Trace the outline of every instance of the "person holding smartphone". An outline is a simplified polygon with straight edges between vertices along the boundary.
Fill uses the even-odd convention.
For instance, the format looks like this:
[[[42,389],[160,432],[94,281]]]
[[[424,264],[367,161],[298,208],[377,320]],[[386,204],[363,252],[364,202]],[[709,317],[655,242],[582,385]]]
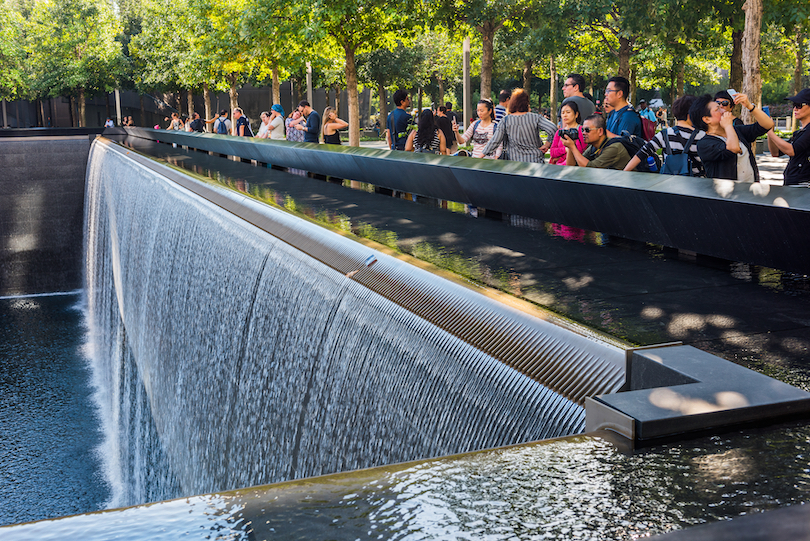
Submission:
[[[751,112],[756,122],[748,125],[735,126],[733,114],[707,94],[696,99],[689,111],[689,118],[695,127],[706,132],[706,136],[698,141],[697,149],[708,178],[729,179],[739,182],[759,182],[759,173],[754,154],[750,151],[751,145],[758,137],[766,134],[774,125],[773,120],[760,108],[750,102],[747,95],[735,92],[733,99],[735,104],[740,104]]]
[[[787,154],[790,158],[784,173],[784,185],[810,184],[810,131],[808,127],[810,123],[810,88],[801,90],[797,95],[785,99],[792,102],[796,120],[800,122],[801,128],[793,133],[790,139],[786,141],[776,135],[773,130],[768,130],[768,145],[772,156],[776,157]]]

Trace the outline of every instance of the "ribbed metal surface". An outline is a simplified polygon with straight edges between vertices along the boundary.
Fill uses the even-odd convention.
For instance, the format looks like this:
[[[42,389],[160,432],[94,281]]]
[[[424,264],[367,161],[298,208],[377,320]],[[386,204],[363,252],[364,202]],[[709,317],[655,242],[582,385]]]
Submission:
[[[360,269],[354,277],[355,281],[580,405],[588,397],[617,391],[625,381],[625,353],[623,349],[593,337],[585,336],[515,309],[392,257],[377,253],[360,244],[240,194],[201,183],[173,169],[135,154],[104,139],[99,139],[96,144],[108,145],[109,149],[123,154],[234,214],[343,274]],[[369,268],[363,263],[372,254],[377,256],[377,263]]]
[[[493,210],[691,251],[703,254],[805,274],[810,272],[810,244],[793,242],[793,232],[810,229],[810,190],[800,188],[739,183],[733,181],[635,173],[503,161],[441,156],[332,145],[324,145],[134,128],[110,130],[110,134],[123,134],[231,155],[332,176],[366,182],[396,190],[465,203]]]

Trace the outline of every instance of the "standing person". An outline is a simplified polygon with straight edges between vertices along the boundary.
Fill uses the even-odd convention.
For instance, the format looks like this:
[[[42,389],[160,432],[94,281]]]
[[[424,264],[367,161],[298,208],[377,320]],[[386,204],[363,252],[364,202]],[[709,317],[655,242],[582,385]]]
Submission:
[[[446,106],[440,106],[437,111],[435,119],[436,126],[441,130],[445,137],[447,144],[447,154],[450,155],[458,151],[458,145],[456,141],[457,126],[446,114]]]
[[[285,133],[286,129],[284,115],[284,110],[281,104],[276,103],[272,105],[269,117],[269,138],[272,140],[285,140]]]
[[[639,108],[640,108],[638,112],[640,117],[648,119],[650,121],[655,123],[657,120],[654,113],[652,111],[648,106],[646,100],[642,99],[639,102]]]
[[[445,113],[447,117],[451,122],[451,124],[454,120],[457,125],[462,123],[459,121],[463,121],[462,115],[452,110],[452,102],[445,102],[445,109],[446,109]]]
[[[253,133],[248,120],[241,108],[235,108],[233,112],[233,118],[235,122],[233,135],[244,137],[253,137]]]
[[[297,124],[294,129],[304,132],[304,142],[315,143],[319,143],[319,138],[321,130],[321,118],[317,111],[313,110],[310,104],[307,100],[302,100],[298,105],[298,109],[306,119],[306,124]]]
[[[292,111],[288,118],[285,120],[286,134],[286,138],[288,141],[299,142],[304,142],[304,132],[297,130],[296,126],[306,120],[298,109]]]
[[[499,103],[494,109],[494,122],[499,123],[507,113],[507,109],[508,103],[511,97],[511,91],[505,89],[500,91],[499,96]]]
[[[182,121],[179,116],[177,112],[171,114],[171,120],[167,130],[183,131],[184,125]]]
[[[801,124],[801,128],[793,133],[790,139],[786,141],[775,135],[772,129],[767,132],[770,153],[775,157],[785,155],[790,157],[784,173],[784,186],[810,183],[810,134],[808,128],[810,124],[810,89],[804,89],[795,96],[785,99],[793,102],[793,110],[796,118]]]
[[[264,139],[269,138],[270,130],[270,113],[264,110],[260,115],[261,122],[257,134],[254,136],[257,138],[262,138]]]
[[[228,135],[231,131],[231,123],[228,117],[228,110],[223,109],[217,117],[213,119],[203,121],[208,124],[213,123],[212,129],[213,133],[224,135]]]
[[[620,137],[623,131],[627,131],[632,135],[643,138],[641,118],[638,113],[634,110],[627,100],[630,86],[629,81],[623,77],[613,77],[609,79],[605,92],[605,104],[610,107],[612,111],[607,118],[607,134],[608,138]]]
[[[668,128],[667,115],[667,109],[664,105],[658,109],[655,115],[658,123],[658,128],[661,130]]]
[[[692,96],[686,95],[673,102],[673,114],[676,120],[675,126],[659,132],[643,146],[641,150],[633,156],[623,170],[632,171],[641,163],[647,163],[649,157],[653,157],[659,150],[663,150],[662,157],[664,162],[668,155],[666,151],[667,145],[673,154],[686,152],[692,160],[692,176],[697,177],[705,176],[704,168],[698,153],[697,142],[705,136],[705,132],[698,130],[689,149],[684,149],[695,129],[689,118],[689,111],[696,98]]]
[[[576,102],[580,115],[582,119],[586,118],[594,114],[596,108],[593,102],[585,96],[584,91],[586,87],[586,82],[583,76],[577,73],[573,73],[568,75],[562,87],[562,91],[564,98],[561,106],[571,101]]]
[[[607,137],[605,120],[602,115],[595,114],[585,119],[583,130],[586,141],[589,145],[583,154],[579,152],[574,140],[564,135],[562,137],[563,143],[568,151],[566,158],[566,165],[619,170],[624,169],[630,158],[623,144],[617,139],[612,141]]]
[[[191,131],[196,132],[204,132],[204,124],[201,118],[199,113],[195,112],[193,115],[193,119],[188,123]]]
[[[405,146],[405,150],[420,153],[446,154],[446,143],[443,132],[435,127],[434,116],[430,109],[425,109],[419,115],[417,129],[412,131],[409,135]]]
[[[726,111],[708,94],[696,99],[689,111],[689,117],[696,128],[703,130],[708,134],[699,141],[697,146],[699,155],[704,165],[707,177],[734,180],[738,182],[759,182],[759,173],[754,155],[750,151],[750,144],[773,128],[773,120],[763,111],[750,102],[746,95],[737,93],[734,102],[748,108],[757,123],[734,127],[734,117],[730,111]]]
[[[499,124],[492,137],[483,150],[483,154],[487,156],[493,155],[502,143],[509,160],[539,163],[544,163],[544,152],[540,147],[544,145],[538,132],[543,131],[549,135],[549,145],[551,139],[556,132],[556,126],[538,114],[530,111],[529,95],[521,89],[516,89],[509,100],[508,114]]]
[[[333,107],[329,106],[324,110],[323,117],[323,140],[324,144],[328,144],[341,145],[341,142],[339,130],[348,128],[349,123],[337,117],[337,112]]]
[[[106,128],[110,128],[115,126],[114,123],[110,117],[107,117],[104,126]]]
[[[727,90],[721,90],[714,94],[714,99],[721,107],[725,111],[733,113],[733,109],[736,103]],[[743,126],[744,122],[739,118],[735,116],[733,122],[733,126]]]
[[[483,151],[487,144],[493,137],[497,123],[493,120],[494,109],[491,100],[481,99],[477,105],[477,112],[478,120],[472,123],[463,134],[458,133],[457,123],[452,125],[456,140],[460,144],[465,144],[469,141],[472,141],[473,148],[472,157],[477,158],[498,159],[502,151],[502,146],[498,147],[493,155],[489,156],[485,156]]]
[[[386,139],[388,146],[391,150],[405,150],[405,146],[408,136],[408,126],[412,123],[413,117],[406,111],[412,102],[406,90],[398,89],[394,94],[393,99],[396,108],[388,116],[386,122]]]
[[[577,134],[575,141],[576,148],[582,153],[587,147],[581,128],[581,116],[576,101],[572,100],[562,105],[560,113],[561,123],[561,130],[555,133],[553,141],[549,150],[550,156],[549,164],[565,165],[567,151],[565,146],[561,137],[563,129],[569,132],[573,129]]]

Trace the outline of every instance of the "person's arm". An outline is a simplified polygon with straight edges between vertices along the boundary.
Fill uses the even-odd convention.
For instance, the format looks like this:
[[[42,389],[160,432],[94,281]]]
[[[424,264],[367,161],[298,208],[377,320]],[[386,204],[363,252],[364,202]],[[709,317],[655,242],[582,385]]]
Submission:
[[[237,125],[238,135],[240,136],[244,136],[245,132],[245,124],[243,123],[241,123]]]
[[[496,125],[492,137],[482,151],[482,156],[487,156],[493,154],[502,142],[505,134],[507,120],[508,116],[503,118],[501,122]]]
[[[735,95],[734,100],[735,104],[740,104],[751,112],[752,115],[757,124],[768,130],[774,129],[774,124],[773,119],[769,116],[760,108],[751,103],[747,95],[739,93]]]
[[[623,153],[626,155],[626,151],[621,143],[614,143],[603,148],[602,152],[595,158],[587,163],[586,166],[592,168],[608,169],[613,167],[617,163],[618,163]]]
[[[733,125],[734,117],[731,112],[725,112],[721,118],[720,123],[721,128],[725,131],[726,137],[726,149],[735,154],[740,154],[742,151],[739,143],[739,139],[736,131]]]
[[[666,133],[666,129],[657,133],[654,138],[649,141],[641,148],[637,154],[633,156],[623,170],[626,171],[634,171],[637,166],[641,163],[646,162],[648,157],[653,156],[659,148],[662,148],[663,144],[662,138],[667,136]]]
[[[459,144],[465,144],[471,139],[473,135],[473,130],[476,123],[471,123],[470,125],[464,133],[465,134],[461,134],[454,129],[454,132],[456,140]]]
[[[635,154],[637,155],[633,156],[623,170],[624,171],[634,171],[639,164],[641,163],[641,159],[639,158],[639,154]]]
[[[539,130],[545,132],[548,136],[545,144],[540,148],[545,152],[550,145],[553,138],[557,131],[557,126],[549,120],[542,116],[543,115],[538,115],[539,119]]]
[[[337,118],[336,121],[329,123],[333,125],[333,130],[337,131],[344,129],[349,127],[349,123],[341,119]]]
[[[391,136],[390,130],[387,127],[385,130],[385,135],[386,139],[387,147],[388,148],[390,149],[392,145]]]
[[[767,133],[769,151],[773,157],[778,157],[784,154],[793,157],[795,154],[793,145],[784,140],[775,134],[771,128]]]
[[[440,154],[445,155],[449,155],[449,151],[446,143],[446,139],[444,134],[441,130],[437,130],[438,132],[440,142],[439,151],[440,149]]]
[[[409,135],[406,142],[404,151],[414,152],[414,145],[413,143],[416,132],[414,129]]]

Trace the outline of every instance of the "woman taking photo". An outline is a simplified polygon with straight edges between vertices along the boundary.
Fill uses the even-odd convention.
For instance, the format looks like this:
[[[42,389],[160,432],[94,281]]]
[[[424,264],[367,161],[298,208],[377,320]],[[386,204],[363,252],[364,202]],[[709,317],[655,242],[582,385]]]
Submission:
[[[337,117],[337,112],[333,107],[329,106],[324,110],[323,117],[323,124],[322,128],[323,142],[325,144],[330,144],[341,145],[339,130],[349,127],[347,121],[342,120]]]
[[[705,169],[706,176],[710,178],[729,179],[739,182],[747,182],[751,183],[759,181],[759,173],[754,155],[750,151],[751,145],[759,136],[764,135],[774,126],[773,120],[759,108],[752,104],[745,94],[735,93],[734,102],[748,109],[757,123],[734,126],[734,115],[727,111],[708,94],[696,99],[689,111],[689,117],[695,127],[707,133],[697,144],[697,150]]]
[[[544,151],[540,148],[543,144],[539,132],[544,130],[551,138],[556,132],[556,127],[553,123],[536,113],[530,112],[529,97],[522,89],[518,89],[513,92],[508,107],[509,114],[502,119],[489,142],[483,150],[484,155],[489,156],[494,154],[499,145],[503,144],[507,159],[511,160],[538,163],[544,163]]]
[[[560,111],[561,123],[561,129],[566,130],[577,130],[577,136],[575,144],[580,153],[584,152],[587,145],[584,140],[581,128],[582,119],[577,104],[572,100],[563,104]],[[550,158],[549,163],[554,164],[565,165],[566,157],[566,147],[563,145],[559,130],[554,136],[552,144],[549,150]]]
[[[502,146],[498,146],[495,153],[490,156],[484,156],[483,150],[486,145],[493,136],[497,123],[494,122],[494,109],[493,104],[490,100],[482,99],[477,103],[477,112],[478,120],[472,123],[463,134],[458,134],[458,126],[454,118],[452,124],[453,132],[458,143],[462,145],[472,140],[473,151],[471,155],[475,158],[499,159],[502,150]]]
[[[425,109],[419,114],[418,119],[417,129],[410,133],[406,142],[405,151],[409,151],[421,153],[446,154],[446,141],[443,133],[435,125],[433,112],[429,109]]]

